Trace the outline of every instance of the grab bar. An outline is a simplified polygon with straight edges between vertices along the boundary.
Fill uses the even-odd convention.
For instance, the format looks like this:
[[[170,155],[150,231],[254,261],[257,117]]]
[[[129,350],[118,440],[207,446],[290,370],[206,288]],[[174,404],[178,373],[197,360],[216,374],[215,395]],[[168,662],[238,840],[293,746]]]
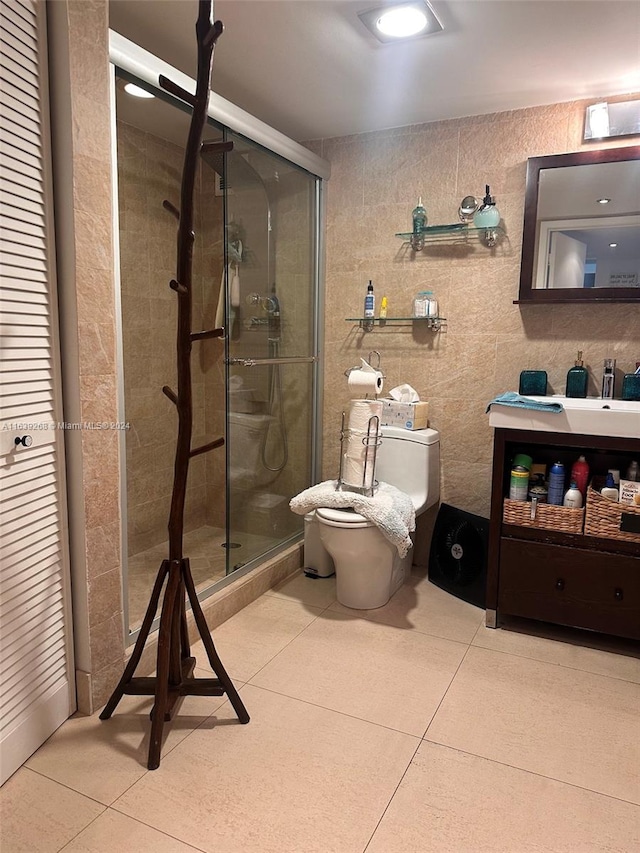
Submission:
[[[310,356],[308,357],[294,357],[272,358],[229,358],[225,360],[226,364],[250,367],[264,365],[289,364],[296,363],[315,363],[319,360],[317,356]]]

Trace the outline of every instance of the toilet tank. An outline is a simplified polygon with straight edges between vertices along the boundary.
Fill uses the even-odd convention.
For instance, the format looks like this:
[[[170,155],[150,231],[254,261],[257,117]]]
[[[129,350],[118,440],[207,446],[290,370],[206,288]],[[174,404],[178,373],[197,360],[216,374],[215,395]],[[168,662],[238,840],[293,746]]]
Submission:
[[[377,452],[375,474],[376,479],[391,484],[410,496],[417,515],[439,501],[440,461],[439,434],[435,429],[410,430],[395,426],[381,426],[382,442]]]

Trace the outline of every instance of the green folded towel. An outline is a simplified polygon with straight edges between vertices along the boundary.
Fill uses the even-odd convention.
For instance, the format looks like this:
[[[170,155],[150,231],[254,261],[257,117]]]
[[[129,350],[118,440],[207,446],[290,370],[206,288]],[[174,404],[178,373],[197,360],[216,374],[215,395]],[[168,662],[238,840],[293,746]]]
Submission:
[[[535,400],[521,395],[517,392],[509,391],[493,399],[487,406],[486,413],[490,411],[492,405],[496,404],[514,407],[543,411],[556,412],[558,413],[564,410],[563,404],[559,402]]]

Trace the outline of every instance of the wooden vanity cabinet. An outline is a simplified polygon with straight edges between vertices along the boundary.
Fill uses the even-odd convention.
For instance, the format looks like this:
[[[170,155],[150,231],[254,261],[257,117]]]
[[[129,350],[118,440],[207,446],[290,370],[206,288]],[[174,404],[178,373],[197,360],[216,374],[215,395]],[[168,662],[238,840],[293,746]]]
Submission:
[[[508,496],[511,461],[516,453],[526,452],[537,462],[564,462],[567,472],[580,454],[585,454],[592,472],[606,472],[608,468],[619,468],[623,475],[629,460],[640,457],[640,440],[497,428],[495,432],[487,584],[487,626],[496,628],[501,615],[512,615],[587,629],[640,640],[640,543],[512,525],[503,522],[503,499]]]

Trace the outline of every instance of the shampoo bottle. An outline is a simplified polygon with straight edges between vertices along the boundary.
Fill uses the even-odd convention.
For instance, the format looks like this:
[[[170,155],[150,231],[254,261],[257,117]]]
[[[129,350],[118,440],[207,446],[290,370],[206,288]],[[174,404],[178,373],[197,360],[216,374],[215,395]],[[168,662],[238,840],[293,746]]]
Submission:
[[[364,302],[364,316],[365,320],[363,327],[366,331],[370,331],[374,325],[373,320],[375,316],[375,299],[372,281],[370,280],[368,284],[367,291]]]
[[[566,396],[572,398],[586,398],[587,394],[588,376],[587,369],[583,366],[582,351],[578,351],[574,367],[570,368],[567,374],[566,385]]]

